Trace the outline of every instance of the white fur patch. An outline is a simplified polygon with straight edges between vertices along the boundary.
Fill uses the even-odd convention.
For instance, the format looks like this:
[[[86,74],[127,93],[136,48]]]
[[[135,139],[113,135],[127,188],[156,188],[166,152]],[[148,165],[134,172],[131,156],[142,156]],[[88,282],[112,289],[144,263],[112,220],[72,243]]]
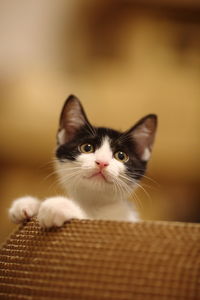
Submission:
[[[93,153],[87,154],[83,153],[78,156],[80,157],[77,157],[77,161],[81,163],[83,168],[96,168],[96,161],[101,161],[110,164],[113,155],[112,151],[110,147],[109,140],[108,138],[105,138],[103,141],[101,146]]]
[[[110,163],[111,160],[113,155],[110,145],[109,140],[108,138],[105,138],[102,143],[101,147],[95,151],[95,155],[96,161],[101,161],[103,162]]]
[[[151,155],[151,153],[149,149],[147,148],[146,147],[141,158],[143,161],[148,161]]]
[[[61,144],[61,145],[65,143],[65,136],[66,132],[64,128],[62,129],[58,132],[58,136],[57,134],[59,144]]]

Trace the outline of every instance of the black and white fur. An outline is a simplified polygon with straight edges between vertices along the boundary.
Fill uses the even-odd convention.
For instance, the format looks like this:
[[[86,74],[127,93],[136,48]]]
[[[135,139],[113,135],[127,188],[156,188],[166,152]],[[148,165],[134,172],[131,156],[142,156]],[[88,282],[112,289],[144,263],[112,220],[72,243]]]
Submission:
[[[93,219],[129,221],[135,221],[139,220],[138,214],[133,205],[128,200],[129,196],[137,186],[138,182],[145,172],[148,161],[150,157],[154,140],[157,124],[157,119],[156,115],[150,114],[143,118],[127,131],[123,133],[109,128],[99,127],[92,126],[88,120],[80,102],[75,96],[71,95],[66,101],[61,113],[59,129],[57,135],[56,164],[56,168],[60,181],[68,193],[68,197],[61,196],[49,198],[41,202],[37,199],[29,196],[15,200],[10,208],[9,213],[12,220],[17,223],[36,215],[42,227],[62,226],[68,220],[73,218],[86,219]],[[92,148],[92,152],[84,152],[80,149],[86,144],[86,150]]]

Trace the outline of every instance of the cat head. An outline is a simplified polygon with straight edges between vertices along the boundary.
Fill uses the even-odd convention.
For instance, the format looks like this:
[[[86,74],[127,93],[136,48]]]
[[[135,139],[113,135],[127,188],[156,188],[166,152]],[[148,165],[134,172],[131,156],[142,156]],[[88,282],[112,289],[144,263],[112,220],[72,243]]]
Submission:
[[[157,119],[156,115],[152,114],[146,116],[140,120],[132,127],[128,130],[124,132],[120,132],[109,128],[102,127],[98,127],[91,125],[80,102],[75,96],[71,95],[66,101],[61,112],[59,128],[57,136],[57,146],[56,156],[58,161],[57,166],[57,170],[59,174],[61,182],[67,187],[71,186],[84,186],[85,189],[94,190],[111,190],[121,192],[121,191],[128,192],[134,187],[136,183],[145,173],[147,163],[151,155],[153,145],[157,126]]]

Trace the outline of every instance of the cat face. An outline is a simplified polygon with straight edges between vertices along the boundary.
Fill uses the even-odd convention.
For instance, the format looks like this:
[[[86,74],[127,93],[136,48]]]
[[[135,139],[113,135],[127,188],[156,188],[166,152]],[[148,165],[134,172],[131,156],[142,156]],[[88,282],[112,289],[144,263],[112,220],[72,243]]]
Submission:
[[[75,96],[70,96],[65,103],[60,118],[60,126],[57,137],[58,145],[56,153],[58,161],[57,169],[62,183],[67,186],[71,185],[80,186],[84,186],[86,189],[107,190],[130,192],[136,183],[144,174],[146,168],[147,162],[150,157],[156,129],[156,115],[149,115],[139,121],[134,127],[123,133],[109,128],[95,127],[90,124],[79,100]]]

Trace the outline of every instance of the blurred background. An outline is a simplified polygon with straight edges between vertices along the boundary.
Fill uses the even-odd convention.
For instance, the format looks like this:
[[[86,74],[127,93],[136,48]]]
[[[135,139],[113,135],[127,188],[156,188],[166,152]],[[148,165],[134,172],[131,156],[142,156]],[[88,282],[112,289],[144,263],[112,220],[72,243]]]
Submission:
[[[124,130],[133,125],[139,118],[149,113],[156,113],[159,117],[159,124],[156,142],[146,178],[143,182],[143,187],[137,191],[136,205],[144,219],[200,222],[200,199],[199,129],[200,121],[199,115],[200,97],[200,2],[196,0],[145,0],[65,0],[18,1],[0,0],[0,162],[1,166],[0,183],[0,243],[14,228],[7,216],[7,211],[13,199],[28,194],[43,198],[62,193],[53,174],[52,162],[55,146],[55,137],[60,111],[66,97],[72,93],[80,98],[91,122],[97,125],[102,125]]]

